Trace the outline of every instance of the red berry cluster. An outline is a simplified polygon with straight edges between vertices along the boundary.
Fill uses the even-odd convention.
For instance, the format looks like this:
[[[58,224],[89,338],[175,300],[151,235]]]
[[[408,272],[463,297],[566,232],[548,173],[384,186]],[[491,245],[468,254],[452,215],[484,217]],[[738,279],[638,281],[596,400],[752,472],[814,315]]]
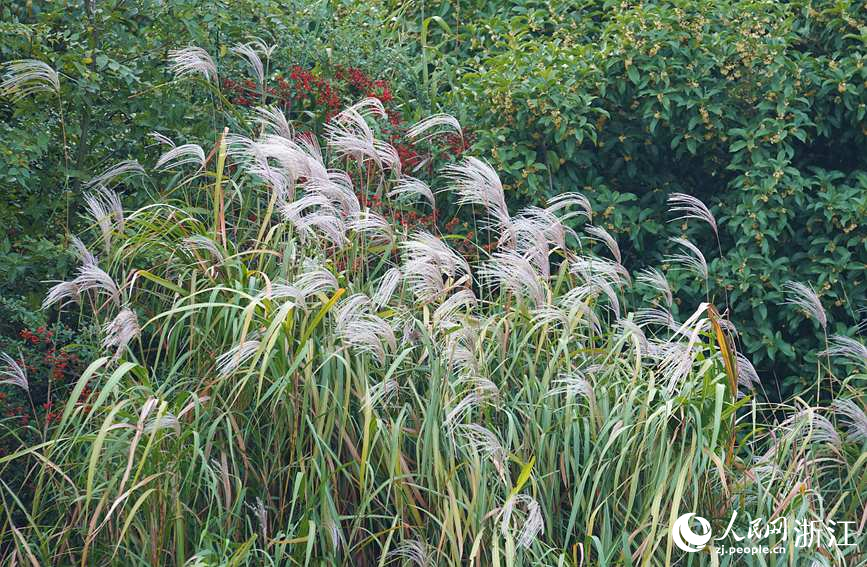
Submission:
[[[409,170],[421,163],[422,157],[412,146],[403,142],[407,127],[400,112],[391,107],[395,99],[387,80],[372,78],[356,67],[334,66],[333,79],[328,79],[319,72],[296,65],[291,67],[287,78],[279,74],[275,80],[275,86],[265,85],[264,90],[252,80],[223,79],[222,85],[232,103],[245,107],[261,104],[263,100],[267,104],[275,104],[286,112],[309,111],[321,121],[326,121],[339,112],[346,105],[366,97],[377,98],[385,105],[388,121],[383,127],[383,138],[396,148],[403,168]],[[443,154],[459,157],[469,146],[468,141],[457,135],[445,136],[443,147],[439,149]]]
[[[59,419],[60,413],[53,410],[56,403],[63,405],[62,396],[68,392],[68,388],[64,382],[67,377],[77,375],[80,370],[80,360],[78,355],[56,345],[56,332],[41,326],[35,329],[23,329],[18,333],[22,343],[18,348],[23,358],[20,362],[27,373],[29,388],[27,392],[12,388],[0,393],[0,404],[6,417],[16,419],[23,426],[28,425],[32,419],[39,417],[33,415],[31,403],[44,412],[45,423],[51,423]]]
[[[70,364],[80,362],[76,354],[57,349],[53,341],[54,332],[43,327],[38,327],[35,331],[27,329],[20,330],[19,336],[27,343],[34,346],[41,345],[46,349],[42,354],[40,367],[25,361],[24,365],[29,374],[39,373],[43,369],[49,371],[49,379],[55,381],[62,380],[68,371]]]
[[[44,341],[45,344],[49,344],[53,335],[52,331],[48,330],[44,327],[39,327],[34,331],[27,329],[20,330],[19,336],[24,340],[29,342],[34,345],[37,345]]]
[[[472,134],[447,134],[437,137],[435,143],[424,144],[424,149],[406,142],[406,133],[409,127],[401,114],[394,106],[395,100],[388,81],[384,79],[374,79],[357,67],[336,65],[330,77],[325,77],[319,69],[307,69],[294,64],[289,70],[288,75],[278,75],[271,85],[260,86],[252,80],[223,79],[223,88],[232,102],[240,106],[251,106],[259,104],[275,104],[290,116],[303,117],[298,112],[303,111],[317,117],[308,125],[310,131],[301,133],[313,136],[318,127],[340,111],[347,105],[366,97],[378,98],[383,104],[388,119],[380,125],[380,137],[395,148],[404,172],[416,176],[432,174],[438,162],[458,159],[470,146],[473,138]],[[362,205],[370,208],[408,230],[419,228],[433,229],[438,223],[437,213],[423,214],[413,210],[404,210],[381,201],[378,196],[357,195]],[[356,171],[349,174],[359,176],[359,185],[363,185],[363,172]],[[475,253],[475,249],[467,243],[468,252]]]
[[[382,79],[372,79],[359,69],[354,67],[345,67],[338,64],[335,68],[335,78],[341,81],[345,81],[358,94],[362,94],[367,97],[377,98],[385,104],[392,101],[393,97],[388,82]]]

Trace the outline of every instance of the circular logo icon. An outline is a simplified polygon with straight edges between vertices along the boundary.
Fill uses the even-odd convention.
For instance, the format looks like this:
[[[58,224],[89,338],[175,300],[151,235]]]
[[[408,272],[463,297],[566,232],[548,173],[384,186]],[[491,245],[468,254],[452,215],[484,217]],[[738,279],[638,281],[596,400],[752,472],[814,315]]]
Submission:
[[[695,515],[695,513],[687,513],[677,518],[671,528],[671,536],[676,546],[682,550],[688,552],[696,552],[701,550],[709,542],[712,535],[710,524],[705,518]],[[696,534],[691,530],[690,523],[693,518],[697,521],[703,532],[702,534]]]

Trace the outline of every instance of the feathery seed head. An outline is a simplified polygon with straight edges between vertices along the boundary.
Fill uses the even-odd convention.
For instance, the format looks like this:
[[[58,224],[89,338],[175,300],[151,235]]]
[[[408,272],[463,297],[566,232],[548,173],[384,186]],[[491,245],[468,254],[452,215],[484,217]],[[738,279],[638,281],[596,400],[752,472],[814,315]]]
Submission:
[[[33,59],[12,60],[4,64],[6,74],[0,86],[0,96],[8,97],[15,101],[27,96],[41,92],[48,92],[59,96],[60,88],[59,75],[52,67],[41,61]]]
[[[839,417],[840,422],[846,425],[848,438],[853,441],[863,443],[867,442],[867,416],[862,408],[856,403],[854,399],[843,399],[839,398],[834,400],[832,405],[835,412]]]
[[[707,223],[712,229],[714,234],[718,236],[718,229],[716,219],[705,204],[697,198],[683,193],[671,193],[668,199],[670,207],[670,211],[684,214],[672,220],[677,220],[693,218],[701,220]]]
[[[22,356],[20,363],[4,352],[0,354],[0,359],[4,363],[0,370],[0,384],[9,384],[17,386],[29,392],[29,381]]]
[[[784,284],[784,290],[786,297],[783,303],[796,306],[818,321],[823,329],[827,329],[827,317],[824,308],[818,295],[811,286],[799,282],[789,281]]]
[[[681,266],[682,268],[695,273],[707,281],[708,277],[708,266],[705,258],[698,247],[688,240],[684,238],[670,238],[671,241],[686,249],[690,253],[679,253],[666,257],[665,261]]]
[[[204,49],[193,46],[169,51],[168,57],[170,64],[169,69],[174,73],[176,77],[181,77],[196,74],[202,74],[207,81],[218,81],[217,67],[210,55]]]
[[[834,335],[830,338],[828,348],[819,354],[826,356],[836,357],[856,365],[867,367],[867,346],[853,338],[841,335]]]
[[[121,355],[123,351],[134,338],[139,335],[140,329],[137,316],[133,311],[125,306],[114,319],[105,325],[104,329],[105,337],[103,341],[103,347],[107,349],[116,349],[112,360],[117,360]]]
[[[457,133],[463,140],[463,135],[460,123],[456,118],[448,114],[440,113],[428,117],[414,124],[407,132],[408,138],[417,142],[430,139],[438,135],[443,134],[451,130]]]

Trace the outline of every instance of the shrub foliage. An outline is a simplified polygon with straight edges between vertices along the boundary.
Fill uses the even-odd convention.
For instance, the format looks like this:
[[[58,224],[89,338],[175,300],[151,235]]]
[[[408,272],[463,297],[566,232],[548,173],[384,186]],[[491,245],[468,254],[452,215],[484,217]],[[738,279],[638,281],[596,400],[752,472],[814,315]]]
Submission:
[[[720,301],[727,294],[735,310],[731,317],[742,327],[741,339],[762,373],[774,373],[794,388],[816,362],[795,354],[816,348],[816,328],[791,307],[780,307],[785,280],[812,281],[831,313],[833,331],[851,334],[863,316],[863,299],[867,294],[867,234],[862,223],[867,210],[867,80],[865,41],[867,8],[862,2],[797,1],[784,3],[728,0],[723,2],[638,3],[612,4],[594,1],[561,3],[546,9],[539,3],[523,3],[509,12],[487,15],[483,8],[465,17],[465,47],[470,69],[459,80],[453,97],[480,132],[477,149],[493,155],[512,202],[533,202],[571,187],[583,191],[601,214],[598,223],[620,238],[626,257],[641,263],[658,263],[669,250],[667,236],[688,234],[686,224],[666,225],[665,202],[671,192],[689,193],[709,203],[720,222],[724,253],[713,254],[714,240],[698,235],[712,259],[712,292]]]

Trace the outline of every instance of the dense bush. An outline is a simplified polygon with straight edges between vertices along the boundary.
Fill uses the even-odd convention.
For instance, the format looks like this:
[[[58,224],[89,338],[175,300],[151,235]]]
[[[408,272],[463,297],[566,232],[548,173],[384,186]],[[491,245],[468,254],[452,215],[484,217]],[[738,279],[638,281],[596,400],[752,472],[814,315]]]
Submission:
[[[508,12],[471,4],[459,14],[444,9],[439,12],[447,21],[460,20],[463,42],[444,43],[466,53],[466,69],[454,86],[452,99],[479,131],[477,150],[493,155],[511,203],[534,202],[566,190],[582,190],[599,211],[594,221],[619,237],[626,257],[640,263],[659,263],[672,248],[667,237],[687,234],[685,223],[668,224],[666,197],[675,191],[694,195],[709,203],[720,221],[721,255],[712,234],[698,235],[711,260],[712,297],[732,305],[743,343],[761,371],[790,380],[788,387],[811,375],[817,361],[796,355],[818,347],[815,322],[805,322],[796,308],[782,306],[784,281],[795,279],[812,283],[831,312],[828,332],[853,334],[867,295],[867,231],[862,223],[867,211],[867,48],[867,7],[863,2],[797,1],[784,3],[728,0],[724,2],[608,2],[514,3]],[[691,276],[670,272],[668,276],[686,284]],[[704,293],[693,280],[695,294]]]

